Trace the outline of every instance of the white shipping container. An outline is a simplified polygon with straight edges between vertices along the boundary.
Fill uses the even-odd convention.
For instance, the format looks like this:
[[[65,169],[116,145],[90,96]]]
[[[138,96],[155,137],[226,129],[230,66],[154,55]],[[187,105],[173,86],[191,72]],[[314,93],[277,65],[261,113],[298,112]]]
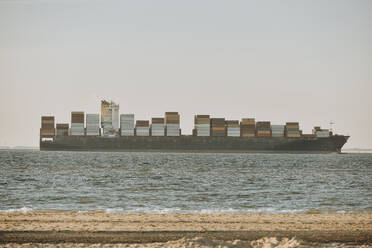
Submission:
[[[134,133],[135,123],[134,118],[134,114],[121,114],[120,117],[120,125],[122,132],[122,136],[132,136],[132,131],[134,136]],[[123,131],[128,131],[127,133],[123,133]]]
[[[284,137],[285,129],[285,125],[271,125],[272,137]]]
[[[130,130],[121,130],[121,136],[134,136],[134,129]]]
[[[134,120],[134,114],[121,114],[120,116],[120,120]]]
[[[164,124],[160,124],[156,123],[151,125],[151,135],[154,136],[164,136],[165,134],[165,129]]]
[[[87,131],[86,136],[99,136],[99,132],[88,132]]]
[[[86,130],[98,130],[101,128],[98,126],[88,126],[87,125]]]
[[[271,125],[271,129],[274,130],[284,130],[285,129],[285,125]]]
[[[86,122],[97,123],[99,123],[99,114],[86,114]]]
[[[68,129],[57,129],[56,131],[56,135],[59,136],[63,136],[68,135]]]
[[[180,136],[180,125],[178,124],[166,124],[166,136]]]
[[[210,136],[210,132],[201,132],[197,130],[197,134],[196,132],[197,136],[202,137],[206,137]]]
[[[136,127],[136,135],[139,136],[149,136],[150,131],[149,127]]]
[[[210,124],[197,124],[195,125],[196,131],[196,135],[199,136],[210,136]]]
[[[321,138],[328,138],[330,136],[329,131],[316,131],[316,137]]]
[[[84,123],[71,123],[71,127],[84,127]]]
[[[240,127],[227,127],[227,136],[236,137],[240,137]]]

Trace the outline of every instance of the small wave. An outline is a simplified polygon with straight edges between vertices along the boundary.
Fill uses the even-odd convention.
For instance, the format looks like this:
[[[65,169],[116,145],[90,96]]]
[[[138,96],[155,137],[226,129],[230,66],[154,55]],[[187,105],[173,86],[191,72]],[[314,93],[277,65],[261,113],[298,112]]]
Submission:
[[[77,213],[89,213],[89,211],[87,210],[78,210]]]
[[[337,214],[344,214],[348,213],[344,210],[339,210],[341,211],[336,211]]]
[[[230,209],[213,209],[201,210],[200,213],[212,214],[215,213],[222,213],[245,214],[293,214],[297,214],[306,213],[306,211],[305,210],[285,209],[263,208],[251,209],[242,210],[229,208]]]
[[[138,213],[161,214],[301,214],[306,213],[306,210],[286,209],[263,208],[251,209],[235,209],[231,208],[223,209],[212,209],[190,210],[184,210],[180,208],[144,208],[128,209],[125,211],[121,208],[110,208],[105,210],[106,213],[110,214],[133,213]]]
[[[29,207],[23,206],[23,207],[15,209],[1,210],[0,211],[2,213],[29,213],[34,211],[33,209]]]
[[[107,208],[109,209],[105,209],[104,212],[108,214],[121,214],[125,213],[123,208]]]

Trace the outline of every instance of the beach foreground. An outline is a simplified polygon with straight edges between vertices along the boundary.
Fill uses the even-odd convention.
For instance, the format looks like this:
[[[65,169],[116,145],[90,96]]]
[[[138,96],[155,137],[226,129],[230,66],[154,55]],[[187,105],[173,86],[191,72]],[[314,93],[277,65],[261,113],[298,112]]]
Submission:
[[[218,247],[262,247],[262,243],[272,243],[272,247],[282,244],[287,244],[282,247],[300,247],[304,245],[311,247],[315,244],[320,247],[332,243],[353,245],[367,245],[372,243],[372,214],[366,214],[261,214],[110,214],[103,212],[90,212],[86,213],[68,212],[50,212],[14,213],[0,213],[0,240],[1,246],[9,247],[9,244],[19,243],[24,245],[37,244],[47,247],[54,244],[62,243],[66,245],[77,244],[123,244],[117,247]],[[255,242],[261,246],[249,246]],[[152,243],[148,246],[144,245],[144,243]],[[221,243],[215,243],[217,239]]]

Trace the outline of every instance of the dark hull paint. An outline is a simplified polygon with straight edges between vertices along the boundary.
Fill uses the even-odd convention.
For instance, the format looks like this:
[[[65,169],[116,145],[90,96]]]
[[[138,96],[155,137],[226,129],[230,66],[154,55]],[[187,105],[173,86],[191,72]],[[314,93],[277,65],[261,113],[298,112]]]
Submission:
[[[328,138],[302,137],[300,138],[252,138],[230,137],[195,137],[191,136],[169,137],[124,137],[110,138],[82,136],[65,136],[55,137],[53,141],[40,141],[40,150],[65,151],[140,151],[163,152],[258,152],[263,152],[310,153],[325,153],[336,152],[340,153],[343,146],[347,141],[349,136],[336,135]]]

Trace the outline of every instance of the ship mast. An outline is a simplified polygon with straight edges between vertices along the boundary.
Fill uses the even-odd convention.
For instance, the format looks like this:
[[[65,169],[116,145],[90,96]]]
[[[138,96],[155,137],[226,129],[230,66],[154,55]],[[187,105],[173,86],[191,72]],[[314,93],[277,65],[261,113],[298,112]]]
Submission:
[[[329,124],[330,124],[330,132],[333,132],[333,126],[335,123],[335,122],[331,120]]]

